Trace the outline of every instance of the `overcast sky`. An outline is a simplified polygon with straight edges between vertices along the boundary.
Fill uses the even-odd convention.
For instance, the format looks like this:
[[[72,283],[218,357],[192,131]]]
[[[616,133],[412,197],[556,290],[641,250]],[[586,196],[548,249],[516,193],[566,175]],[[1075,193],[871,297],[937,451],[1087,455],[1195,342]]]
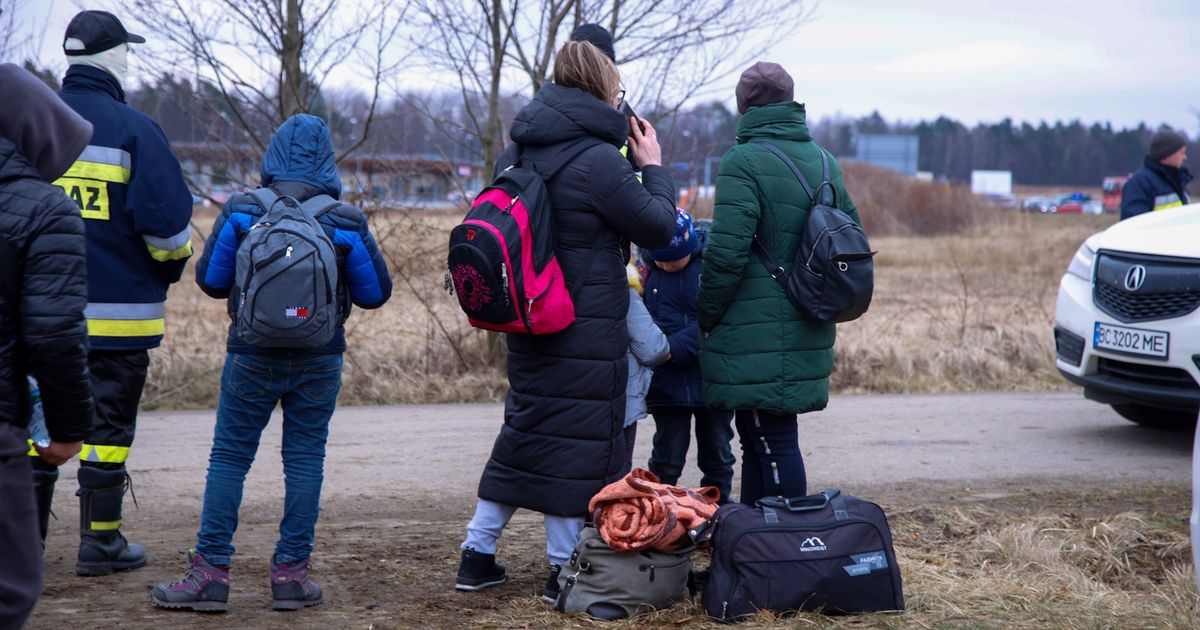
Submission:
[[[942,114],[969,123],[1013,117],[1017,121],[1065,120],[1110,121],[1116,126],[1166,123],[1195,136],[1200,129],[1200,0],[854,0],[823,0],[812,19],[776,45],[768,58],[784,65],[797,80],[796,97],[816,119],[837,113],[858,117],[877,109],[887,120],[930,120]],[[40,48],[42,64],[62,70],[61,34],[76,9],[72,0],[31,0],[26,2],[22,22],[47,33]],[[732,107],[735,75],[716,86]],[[140,76],[135,57],[134,77]]]

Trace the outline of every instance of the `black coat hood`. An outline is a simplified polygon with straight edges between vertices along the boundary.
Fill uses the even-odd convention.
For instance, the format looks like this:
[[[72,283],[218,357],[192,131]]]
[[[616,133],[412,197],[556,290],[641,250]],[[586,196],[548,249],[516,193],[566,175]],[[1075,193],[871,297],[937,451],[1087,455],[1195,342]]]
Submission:
[[[577,88],[548,83],[540,89],[534,99],[517,114],[511,126],[510,139],[525,148],[558,146],[556,151],[536,151],[534,159],[538,162],[551,161],[562,151],[574,145],[576,141],[592,137],[619,148],[627,141],[628,124],[620,112],[589,93]]]
[[[50,183],[62,176],[78,158],[91,139],[93,130],[92,125],[69,107],[47,86],[32,74],[13,64],[0,64],[0,93],[19,95],[7,103],[4,115],[0,117],[0,137],[11,141],[16,148],[36,169],[42,179]]]

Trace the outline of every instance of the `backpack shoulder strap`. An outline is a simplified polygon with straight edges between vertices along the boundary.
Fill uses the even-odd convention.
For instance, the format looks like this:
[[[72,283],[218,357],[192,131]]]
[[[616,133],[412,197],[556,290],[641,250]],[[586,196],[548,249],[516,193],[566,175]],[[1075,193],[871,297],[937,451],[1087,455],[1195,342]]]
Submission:
[[[814,191],[793,161],[781,150],[773,144],[765,140],[753,140],[751,143],[762,146],[781,160],[789,169],[799,182],[810,200],[811,203],[815,205],[817,201]],[[822,150],[822,158],[825,169],[826,182],[828,179],[828,168],[825,162],[825,156]]]
[[[268,187],[261,187],[247,193],[262,209],[264,213],[269,212],[274,204],[279,199],[279,195],[272,189]]]
[[[782,150],[766,140],[752,140],[751,143],[759,145],[766,149],[782,161],[797,179],[807,195],[811,204],[816,205],[816,197],[811,187],[805,179],[797,166]],[[773,279],[781,282],[786,271],[768,252],[755,234],[751,244],[751,249],[759,259]],[[821,160],[826,160],[823,151]]]
[[[0,295],[9,296],[15,303],[20,292],[21,282],[21,268],[15,250],[4,237],[0,235]]]
[[[827,153],[822,147],[818,146],[822,162],[822,181],[818,188],[818,192],[822,204],[833,207],[837,207],[837,199],[836,190],[831,181],[830,174],[829,159]]]
[[[341,205],[341,202],[331,197],[330,195],[322,193],[308,199],[300,204],[301,209],[308,215],[315,219],[327,212]]]

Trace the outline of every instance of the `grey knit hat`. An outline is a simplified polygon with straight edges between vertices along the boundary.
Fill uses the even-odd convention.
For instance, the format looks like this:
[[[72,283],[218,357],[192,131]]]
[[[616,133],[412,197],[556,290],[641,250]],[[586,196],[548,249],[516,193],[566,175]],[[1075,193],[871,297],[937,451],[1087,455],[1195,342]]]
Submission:
[[[739,113],[745,114],[749,107],[794,101],[794,83],[792,77],[778,63],[759,61],[744,71],[740,78],[735,91]]]
[[[1154,161],[1160,161],[1174,154],[1186,145],[1186,139],[1179,133],[1169,130],[1164,129],[1157,132],[1153,135],[1147,152],[1147,157]]]

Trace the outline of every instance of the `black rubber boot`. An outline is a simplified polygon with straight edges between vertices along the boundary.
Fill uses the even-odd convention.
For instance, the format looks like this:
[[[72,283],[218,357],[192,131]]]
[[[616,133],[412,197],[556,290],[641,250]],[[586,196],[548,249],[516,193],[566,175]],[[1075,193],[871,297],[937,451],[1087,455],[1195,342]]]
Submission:
[[[44,550],[48,530],[51,508],[55,485],[59,475],[57,467],[45,469],[39,467],[35,464],[33,475],[38,516],[39,532]]]
[[[127,542],[119,530],[121,523],[121,508],[127,475],[126,469],[104,470],[89,466],[81,466],[78,473],[80,505],[81,535],[76,571],[80,576],[101,576],[117,571],[139,568],[147,563],[146,551],[139,545]]]

